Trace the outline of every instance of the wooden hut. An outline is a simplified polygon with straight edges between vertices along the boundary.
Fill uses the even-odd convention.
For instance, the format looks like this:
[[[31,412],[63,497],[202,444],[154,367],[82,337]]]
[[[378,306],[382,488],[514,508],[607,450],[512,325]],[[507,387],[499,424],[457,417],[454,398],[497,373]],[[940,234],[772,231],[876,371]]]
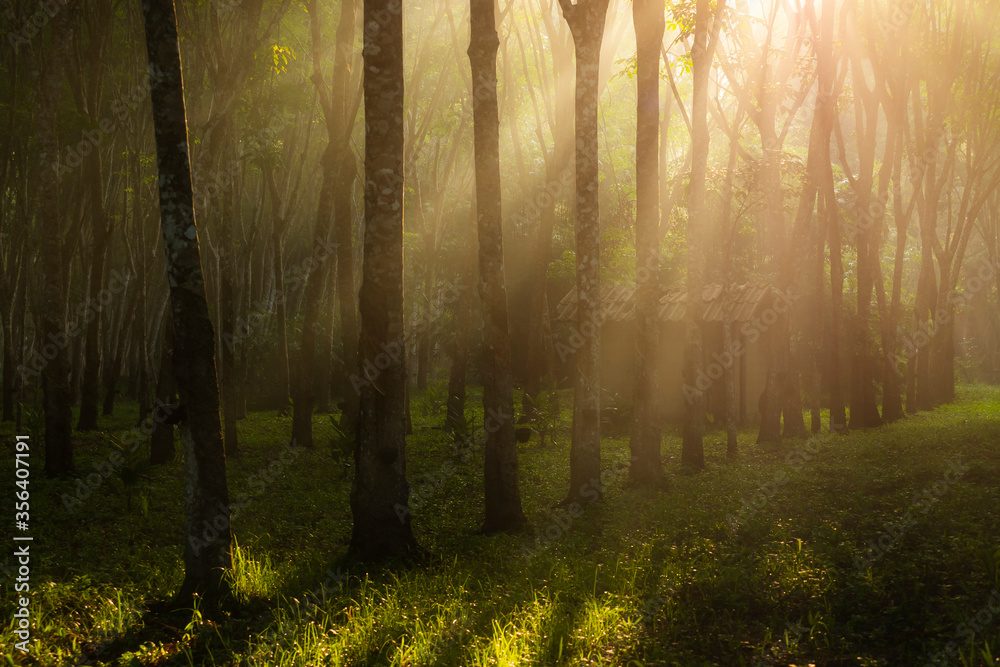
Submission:
[[[697,384],[705,393],[708,416],[720,421],[725,415],[725,372],[733,372],[736,391],[737,416],[741,424],[759,423],[757,401],[765,387],[768,364],[768,332],[794,299],[765,285],[745,284],[725,289],[721,284],[705,285],[702,295],[704,311],[704,368],[702,377],[687,381],[688,386]],[[608,400],[630,403],[633,388],[635,319],[635,290],[633,286],[613,284],[601,287],[599,317],[602,327],[601,360],[602,387]],[[665,290],[659,301],[659,375],[662,419],[677,422],[683,416],[685,400],[685,380],[682,373],[688,297],[686,287],[676,286]],[[556,351],[566,374],[570,377],[579,335],[576,331],[577,306],[576,292],[573,288],[559,303],[556,310]],[[728,350],[723,349],[723,324],[728,314],[731,324],[731,342]]]

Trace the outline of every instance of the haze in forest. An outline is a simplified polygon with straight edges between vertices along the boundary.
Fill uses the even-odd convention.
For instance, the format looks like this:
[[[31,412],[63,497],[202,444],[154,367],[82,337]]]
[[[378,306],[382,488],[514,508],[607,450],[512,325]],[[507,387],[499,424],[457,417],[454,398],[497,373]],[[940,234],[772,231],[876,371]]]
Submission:
[[[0,25],[0,422],[15,503],[2,597],[15,610],[2,635],[12,664],[639,664],[996,664],[1000,653],[996,492],[1000,398],[1000,28],[994,0],[304,0],[4,1]]]

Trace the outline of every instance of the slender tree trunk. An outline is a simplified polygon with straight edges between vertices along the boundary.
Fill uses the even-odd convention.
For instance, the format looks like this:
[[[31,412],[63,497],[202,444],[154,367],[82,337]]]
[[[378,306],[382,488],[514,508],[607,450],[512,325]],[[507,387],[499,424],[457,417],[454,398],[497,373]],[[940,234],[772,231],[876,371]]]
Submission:
[[[576,180],[576,248],[577,330],[582,342],[576,352],[576,367],[570,463],[570,486],[567,502],[580,501],[589,504],[603,494],[601,479],[600,418],[600,270],[599,161],[598,113],[600,58],[608,0],[581,0],[572,5],[569,0],[559,0],[565,18],[573,36],[576,55],[575,124],[576,148],[575,158]]]
[[[840,339],[844,276],[843,271],[840,226],[836,208],[836,200],[833,192],[832,173],[823,191],[823,202],[829,236],[831,283],[831,321],[829,341],[830,367],[830,431],[835,433],[847,431],[847,419],[840,367]]]
[[[2,318],[3,348],[2,404],[2,422],[14,421],[15,368],[18,361],[14,349],[16,344],[13,330],[12,319],[13,315],[12,310],[5,307]]]
[[[519,492],[518,465],[514,431],[513,383],[503,249],[496,60],[499,43],[495,22],[494,0],[470,0],[471,39],[468,51],[472,73],[477,220],[479,244],[479,291],[484,303],[484,378],[483,403],[486,438],[485,447],[485,533],[517,529],[525,523]]]
[[[339,174],[340,161],[348,159],[347,95],[357,2],[350,0],[342,4],[340,23],[338,27],[332,95],[325,82],[322,71],[322,36],[316,0],[311,0],[309,6],[313,72],[312,79],[317,88],[327,127],[328,144],[321,161],[323,173],[316,220],[313,235],[313,255],[306,286],[302,340],[293,389],[293,415],[292,438],[302,446],[312,447],[312,415],[316,403],[314,369],[317,359],[317,344],[321,337],[319,317],[325,281],[330,273],[328,262],[336,262],[343,253],[349,263],[341,270],[353,272],[353,256],[351,240],[341,236],[343,224],[348,224],[349,211],[335,208],[340,197],[350,190],[350,184],[339,183],[340,177],[354,177],[351,173]],[[355,334],[344,330],[345,369],[355,393],[364,374],[352,367],[350,346]],[[336,247],[331,246],[331,229],[335,213],[338,217]],[[353,288],[345,279],[342,286],[348,293],[341,296],[353,300]],[[348,414],[352,414],[354,397],[349,395]],[[402,10],[397,3],[391,13],[398,14]],[[353,313],[348,313],[346,326],[350,326]],[[322,379],[328,383],[331,376],[328,371]]]
[[[136,197],[136,203],[132,211],[132,220],[135,236],[137,278],[136,285],[137,294],[136,311],[132,323],[133,327],[132,334],[136,349],[135,372],[131,378],[139,405],[138,423],[142,423],[148,415],[150,407],[149,394],[149,374],[148,345],[146,335],[146,323],[149,316],[147,303],[148,291],[148,273],[146,253],[145,226],[141,208]],[[137,193],[141,192],[142,181],[139,151],[134,151],[131,156],[132,160],[133,189]]]
[[[725,423],[727,438],[727,457],[734,460],[738,453],[737,431],[738,409],[736,403],[736,391],[735,380],[737,360],[741,360],[745,353],[735,355],[734,348],[732,311],[734,294],[733,243],[736,230],[735,223],[731,223],[733,191],[738,152],[738,138],[735,132],[729,137],[730,147],[725,179],[722,191],[722,209],[719,219],[719,239],[723,244],[722,260],[719,269],[719,278],[723,288],[723,307],[722,346],[723,354],[733,354],[733,363],[723,366],[723,380],[725,392]]]
[[[915,381],[915,409],[920,410],[932,409],[937,403],[938,398],[931,368],[931,347],[928,334],[933,326],[933,315],[936,311],[938,286],[934,263],[933,247],[937,237],[937,220],[938,198],[935,186],[936,174],[935,165],[932,160],[924,169],[922,185],[924,189],[923,206],[920,212],[920,264],[914,310],[916,338],[927,341],[917,345]],[[923,149],[919,154],[938,153],[940,139],[928,128],[923,144]]]
[[[249,392],[249,380],[248,375],[249,365],[248,336],[242,327],[239,331],[235,331],[233,335],[240,335],[241,343],[239,347],[239,357],[236,372],[236,420],[242,420],[247,417],[247,400]],[[244,322],[243,327],[251,326],[249,324],[253,302],[252,293],[253,286],[252,282],[253,264],[251,250],[245,260],[245,266],[242,272],[243,282],[239,295],[236,322]]]
[[[948,270],[939,266],[941,278],[935,314],[936,329],[932,339],[932,374],[937,392],[937,403],[952,403],[955,398],[955,371],[954,367],[955,349],[954,323],[955,319],[955,292],[952,286]]]
[[[317,350],[316,369],[314,376],[314,411],[321,413],[329,412],[332,377],[332,357],[333,331],[335,320],[337,261],[336,254],[328,260],[328,273],[326,283],[326,297],[319,325]]]
[[[462,291],[456,304],[455,317],[455,338],[452,353],[452,362],[449,377],[446,417],[447,428],[456,429],[464,425],[465,417],[466,388],[470,331],[472,322],[472,312],[475,307],[473,291],[466,287]],[[475,280],[475,255],[472,242],[467,240],[465,246],[463,255],[467,258],[467,264],[461,278],[463,287],[469,285]]]
[[[271,230],[272,250],[272,271],[274,278],[275,309],[277,336],[277,373],[275,395],[279,415],[286,415],[290,402],[290,373],[287,338],[287,317],[286,312],[287,302],[284,283],[284,240],[287,223],[282,211],[282,204],[272,170],[265,173],[265,179],[271,199],[272,211],[272,226]]]
[[[703,303],[704,239],[709,218],[705,205],[709,134],[707,120],[708,86],[713,54],[710,48],[710,8],[708,0],[697,0],[696,21],[692,54],[693,89],[692,108],[692,162],[688,206],[687,316],[684,366],[685,370],[685,408],[681,459],[682,465],[700,470],[704,467],[703,433],[705,406],[705,396],[696,384],[703,371]]]
[[[423,298],[417,301],[422,305],[417,309],[418,325],[416,335],[416,388],[422,392],[427,388],[430,360],[431,336],[433,328],[433,318],[430,314],[435,297],[436,285],[436,226],[422,210],[419,214],[421,222],[424,251],[423,272]],[[419,194],[421,186],[417,185],[417,203],[422,208],[423,197]]]
[[[782,410],[783,424],[782,438],[798,438],[805,437],[808,433],[804,419],[804,409],[799,369],[801,361],[801,354],[789,330],[789,334],[782,342],[787,346],[786,357],[788,361],[787,370],[787,383],[784,393],[784,402]]]
[[[812,269],[813,290],[812,295],[813,300],[810,354],[810,389],[809,393],[810,415],[810,433],[819,434],[822,428],[821,410],[822,406],[822,356],[828,336],[824,325],[825,311],[825,263],[826,237],[820,204],[822,194],[817,197],[817,219],[814,237],[815,253]]]
[[[897,119],[895,130],[892,134],[897,142],[897,148],[894,154],[893,177],[893,215],[896,226],[896,245],[894,259],[891,297],[888,318],[884,328],[883,352],[885,362],[884,366],[886,378],[883,388],[883,418],[889,423],[905,416],[902,401],[903,388],[900,381],[900,357],[898,349],[897,329],[901,308],[902,275],[905,261],[909,215],[904,209],[902,198],[902,169],[903,135]]]
[[[24,382],[24,377],[20,370],[16,370],[23,357],[23,348],[18,330],[23,329],[23,313],[19,316],[19,308],[23,308],[24,294],[26,289],[27,277],[25,267],[26,245],[22,237],[10,254],[6,268],[9,272],[6,281],[6,286],[9,292],[9,307],[5,309],[5,315],[2,319],[4,352],[3,363],[3,384],[2,389],[3,421],[15,421],[16,417],[15,397],[19,386]]]
[[[222,192],[221,214],[218,218],[220,243],[219,284],[219,325],[221,336],[221,393],[224,443],[227,458],[237,456],[239,452],[238,429],[238,376],[236,358],[236,345],[244,346],[246,341],[238,341],[235,325],[238,308],[234,282],[238,270],[232,229],[236,215],[233,187],[229,187]],[[233,145],[231,121],[226,121],[223,140],[224,145]],[[236,154],[227,150],[224,154]]]
[[[69,341],[65,331],[67,300],[65,276],[62,220],[59,203],[59,151],[57,115],[71,32],[68,13],[60,12],[53,19],[52,47],[48,61],[41,76],[37,114],[38,131],[40,219],[42,286],[41,341],[44,350],[50,347],[55,352],[44,366],[42,382],[45,429],[45,473],[50,476],[65,475],[74,471],[73,448],[71,440],[72,420],[71,410],[70,365],[68,354]]]
[[[659,238],[659,157],[658,153],[660,52],[665,28],[664,6],[656,0],[633,0],[633,21],[637,42],[636,207],[635,245],[636,249],[635,370],[633,397],[633,420],[630,444],[632,457],[629,475],[633,482],[647,485],[659,483],[663,477],[660,453],[660,425],[658,411],[658,370],[659,326],[658,309],[660,293],[659,274],[660,253]]]
[[[525,393],[523,401],[523,412],[533,420],[537,414],[536,399],[542,387],[541,377],[547,373],[545,344],[543,329],[543,323],[546,316],[545,305],[549,259],[551,252],[552,238],[556,220],[556,211],[557,197],[549,194],[545,201],[550,202],[542,207],[539,218],[539,225],[532,264],[531,281],[532,286],[528,330],[528,364],[525,370]],[[555,170],[546,165],[547,184],[559,183]],[[557,378],[549,376],[547,380],[549,389],[555,389]],[[559,160],[561,166],[558,170],[560,174],[567,167]],[[550,162],[558,160],[554,156]]]
[[[112,416],[117,392],[121,377],[121,372],[128,342],[127,332],[131,323],[131,318],[136,317],[138,298],[138,292],[134,289],[129,298],[123,305],[114,347],[114,351],[108,367],[104,375],[104,385],[105,395],[102,412],[104,416]]]
[[[292,439],[300,446],[313,447],[312,426],[312,416],[315,404],[315,366],[317,359],[317,346],[321,340],[319,320],[325,279],[328,274],[329,253],[325,250],[329,245],[333,194],[336,179],[334,144],[329,142],[323,156],[323,176],[313,237],[314,251],[307,276],[301,344],[296,375],[293,408]]]
[[[81,388],[81,400],[78,430],[85,431],[98,429],[98,410],[100,396],[101,342],[101,320],[103,311],[100,296],[104,286],[104,276],[108,242],[110,234],[104,203],[103,169],[99,150],[95,149],[90,155],[88,171],[91,201],[93,246],[89,280],[88,303],[86,318],[85,364]]]
[[[223,574],[231,568],[231,530],[225,450],[222,436],[219,389],[215,361],[215,336],[207,303],[194,210],[181,67],[173,0],[142,0],[148,56],[159,176],[160,217],[168,272],[174,328],[174,372],[181,401],[187,408],[181,428],[186,482],[185,505],[185,578],[177,598],[185,602],[198,592],[210,605],[229,591]]]
[[[337,250],[337,276],[336,287],[340,318],[340,330],[343,352],[343,369],[344,377],[341,385],[345,388],[343,416],[341,420],[341,428],[348,433],[353,433],[356,427],[359,405],[359,394],[353,390],[351,380],[359,374],[357,295],[355,283],[353,228],[355,211],[352,194],[353,185],[357,177],[357,162],[354,154],[348,147],[343,154],[334,203],[334,215]],[[352,43],[355,9],[347,16],[342,16],[341,21],[350,20]],[[357,4],[347,0],[342,5]]]
[[[357,160],[348,140],[355,121],[355,110],[349,102],[357,92],[352,75],[357,14],[360,3],[356,0],[343,0],[337,31],[332,88],[339,101],[334,103],[335,119],[334,129],[339,130],[340,152],[340,171],[334,196],[334,231],[336,240],[337,268],[336,288],[340,310],[340,333],[343,351],[343,366],[344,406],[341,428],[353,434],[357,424],[359,405],[359,394],[353,389],[352,381],[360,372],[358,346],[359,333],[357,291],[355,283],[355,243],[353,237],[355,211],[352,193],[358,174]]]
[[[174,429],[173,417],[177,404],[177,389],[173,371],[174,335],[172,317],[168,311],[166,318],[164,337],[161,351],[156,393],[156,404],[153,411],[154,424],[150,442],[150,464],[155,465],[165,463],[173,460],[175,456]]]
[[[396,0],[364,0],[364,29],[365,177],[365,224],[363,273],[359,300],[361,321],[360,360],[364,381],[360,383],[360,408],[355,453],[355,475],[351,492],[352,534],[349,552],[365,560],[405,555],[417,548],[410,524],[409,485],[406,478],[405,397],[407,383],[403,307],[404,80],[403,71],[403,27],[401,3]]]

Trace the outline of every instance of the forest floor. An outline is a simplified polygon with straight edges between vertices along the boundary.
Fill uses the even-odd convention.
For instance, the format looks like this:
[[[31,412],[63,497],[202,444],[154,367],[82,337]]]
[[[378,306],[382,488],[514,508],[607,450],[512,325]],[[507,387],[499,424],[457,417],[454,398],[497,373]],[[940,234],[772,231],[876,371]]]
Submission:
[[[698,474],[680,474],[678,434],[665,433],[663,447],[669,485],[660,491],[627,487],[628,442],[619,424],[603,439],[606,497],[575,517],[555,507],[568,490],[568,414],[565,410],[554,444],[520,444],[521,493],[532,526],[521,535],[479,535],[482,513],[482,451],[456,455],[451,437],[438,427],[441,404],[435,393],[413,398],[414,434],[408,440],[408,475],[414,488],[413,528],[426,556],[420,564],[364,570],[343,560],[351,530],[349,449],[337,443],[330,417],[316,416],[316,449],[296,450],[283,447],[291,418],[253,412],[240,426],[242,454],[228,462],[236,538],[234,587],[240,604],[212,617],[199,611],[149,612],[150,604],[169,598],[182,579],[182,464],[143,469],[144,447],[108,469],[109,454],[136,420],[135,405],[122,405],[105,432],[79,435],[77,463],[85,481],[43,479],[39,437],[31,439],[31,653],[15,651],[13,580],[0,574],[5,617],[2,645],[8,664],[89,665],[963,665],[1000,663],[1000,389],[966,385],[956,403],[879,429],[758,447],[753,430],[740,432],[738,459],[727,461],[722,431],[706,433],[706,469]],[[5,455],[1,467],[8,501],[16,490],[11,425],[0,426]],[[16,577],[15,544],[8,536],[4,569]]]

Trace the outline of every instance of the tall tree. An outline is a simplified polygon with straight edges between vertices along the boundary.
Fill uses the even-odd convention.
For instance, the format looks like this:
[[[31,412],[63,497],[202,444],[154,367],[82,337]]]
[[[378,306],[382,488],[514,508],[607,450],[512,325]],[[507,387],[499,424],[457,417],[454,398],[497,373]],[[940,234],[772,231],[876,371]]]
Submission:
[[[88,181],[88,195],[90,199],[91,255],[88,285],[89,321],[86,321],[85,358],[81,389],[81,398],[78,430],[97,430],[98,423],[101,356],[100,333],[103,305],[99,296],[103,288],[106,258],[111,231],[109,220],[105,209],[105,181],[100,146],[95,146],[87,157],[86,177]],[[81,63],[72,71],[73,87],[81,92],[77,96],[78,109],[91,127],[97,127],[100,121],[101,105],[107,42],[110,31],[112,2],[98,2],[85,6],[82,23],[88,28],[89,40],[84,51],[86,55],[80,62],[86,64],[86,76]]]
[[[494,0],[470,0],[471,39],[468,51],[472,72],[477,223],[479,243],[479,291],[484,303],[484,380],[483,401],[486,437],[485,448],[485,495],[486,515],[483,529],[488,532],[516,529],[525,523],[519,493],[517,456],[514,433],[513,385],[507,300],[504,272],[499,143],[499,114],[497,96],[496,60],[499,43],[495,22]]]
[[[47,475],[62,475],[73,471],[74,465],[71,437],[72,423],[68,349],[69,343],[65,329],[67,305],[66,273],[64,265],[64,236],[59,191],[59,152],[57,116],[71,33],[71,10],[76,7],[72,7],[56,14],[52,21],[52,48],[40,76],[37,120],[39,141],[39,180],[42,286],[41,342],[44,350],[53,349],[53,355],[45,365],[42,378],[45,427],[45,470]]]
[[[404,98],[402,4],[397,0],[365,0],[363,9],[364,43],[363,51],[365,123],[365,221],[363,273],[359,301],[361,319],[360,358],[364,375],[360,388],[360,407],[355,449],[355,474],[351,494],[353,525],[350,552],[366,560],[405,555],[417,547],[412,532],[408,505],[409,487],[406,477],[405,402],[406,380],[403,290]]]
[[[880,93],[884,86],[884,71],[882,67],[874,67],[871,86],[866,79],[864,58],[865,50],[857,31],[849,30],[846,36],[848,43],[845,51],[850,54],[855,107],[855,131],[857,135],[858,168],[856,177],[845,156],[841,155],[847,176],[856,196],[856,220],[853,234],[857,255],[856,315],[853,319],[854,326],[850,404],[850,428],[878,426],[883,422],[878,409],[873,374],[870,333],[870,314],[878,257],[877,234],[884,208],[884,200],[877,211],[872,196],[875,170],[877,135],[882,100]],[[894,142],[887,137],[882,165],[891,169]],[[865,2],[864,22],[873,27],[871,2]],[[889,179],[886,175],[880,179],[880,186],[886,186]]]
[[[345,387],[342,429],[353,434],[357,419],[359,397],[352,387],[350,379],[358,374],[358,323],[353,232],[355,215],[353,190],[357,175],[357,162],[354,151],[350,149],[349,141],[356,117],[360,83],[358,77],[352,76],[352,65],[355,59],[354,43],[359,0],[344,0],[341,4],[341,12],[335,39],[335,54],[332,86],[335,118],[334,128],[341,140],[339,173],[333,197],[334,231],[337,258],[336,269],[336,288],[340,319],[340,334],[343,350],[342,372],[344,376],[341,386]]]
[[[143,0],[142,5],[147,47],[159,180],[160,221],[163,234],[174,329],[173,370],[180,398],[187,411],[181,425],[186,483],[185,502],[185,576],[178,598],[187,599],[196,593],[213,602],[228,593],[224,573],[231,568],[231,531],[225,449],[223,444],[219,390],[215,357],[215,335],[207,303],[193,199],[183,85],[174,0]]]
[[[704,246],[709,217],[705,205],[709,135],[707,119],[708,107],[708,87],[713,57],[721,27],[720,17],[725,5],[724,0],[718,0],[713,16],[709,0],[698,0],[696,7],[694,42],[691,52],[693,81],[691,148],[692,160],[688,206],[687,319],[684,368],[687,385],[691,388],[686,396],[681,458],[682,464],[699,470],[704,467],[703,428],[705,406],[703,392],[696,388],[696,379],[700,376],[703,365],[703,349],[702,345]]]
[[[802,265],[811,258],[800,250],[814,241],[821,257],[825,243],[825,229],[822,215],[814,227],[812,223],[817,201],[823,203],[826,185],[833,192],[832,170],[830,166],[830,143],[837,98],[833,54],[835,0],[830,0],[822,5],[822,19],[814,31],[818,84],[810,130],[805,177],[801,188],[798,207],[791,234],[782,254],[784,258],[778,278],[778,288],[787,293],[806,280],[809,274]],[[835,283],[840,261],[840,247],[837,239],[836,246],[837,258],[831,258],[831,273]],[[811,24],[815,24],[815,5],[809,0],[805,8]],[[815,433],[820,427],[817,409],[811,425]],[[820,274],[817,288],[814,294],[818,299],[822,294],[822,276]],[[832,338],[836,346],[838,338],[835,331]],[[831,254],[835,245],[831,240]],[[831,423],[838,423],[835,417]]]
[[[634,387],[630,477],[634,482],[649,484],[658,482],[662,477],[660,454],[660,426],[656,406],[658,401],[657,352],[659,346],[658,317],[660,247],[659,242],[659,148],[658,144],[660,55],[665,27],[664,6],[657,0],[633,0],[633,20],[637,43],[636,61],[637,103],[636,138],[636,220],[635,224],[636,276],[635,382]]]
[[[570,486],[568,500],[589,500],[594,492],[601,494],[600,413],[600,263],[598,121],[600,58],[606,17],[609,0],[559,0],[563,14],[573,36],[576,58],[575,123],[576,150],[575,155],[576,183],[576,250],[577,332],[583,341],[576,353],[576,367],[570,463]]]
[[[530,269],[531,296],[529,313],[527,363],[524,373],[524,412],[532,417],[537,411],[536,398],[543,387],[541,375],[546,374],[545,388],[553,391],[548,396],[550,401],[558,400],[556,362],[550,330],[546,283],[554,231],[557,219],[557,207],[569,194],[572,177],[570,166],[574,141],[572,129],[565,120],[572,112],[572,65],[573,53],[572,36],[563,23],[555,20],[545,0],[538,0],[537,8],[532,14],[534,29],[528,32],[533,63],[526,56],[522,57],[527,91],[532,101],[536,140],[542,146],[545,169],[544,189],[537,199],[541,205]],[[518,125],[516,114],[510,114],[512,139]],[[532,63],[539,76],[539,86],[532,82]],[[552,133],[551,142],[547,142],[544,126]],[[547,66],[545,55],[551,57],[551,70]],[[523,178],[525,189],[529,187],[526,172]],[[515,33],[521,45],[520,33]],[[545,34],[541,29],[541,24],[545,25]]]
[[[293,389],[293,412],[292,435],[294,441],[303,446],[313,446],[312,429],[312,416],[316,401],[316,382],[329,383],[329,377],[316,377],[315,364],[324,357],[319,347],[324,339],[320,317],[324,288],[331,270],[330,264],[337,259],[318,249],[328,247],[333,216],[333,205],[336,186],[338,151],[340,140],[336,124],[337,114],[322,73],[321,58],[322,47],[320,19],[316,0],[312,0],[309,5],[313,73],[312,80],[317,87],[327,126],[328,142],[321,159],[322,179],[313,234],[314,261],[309,266],[306,282],[301,344]]]

